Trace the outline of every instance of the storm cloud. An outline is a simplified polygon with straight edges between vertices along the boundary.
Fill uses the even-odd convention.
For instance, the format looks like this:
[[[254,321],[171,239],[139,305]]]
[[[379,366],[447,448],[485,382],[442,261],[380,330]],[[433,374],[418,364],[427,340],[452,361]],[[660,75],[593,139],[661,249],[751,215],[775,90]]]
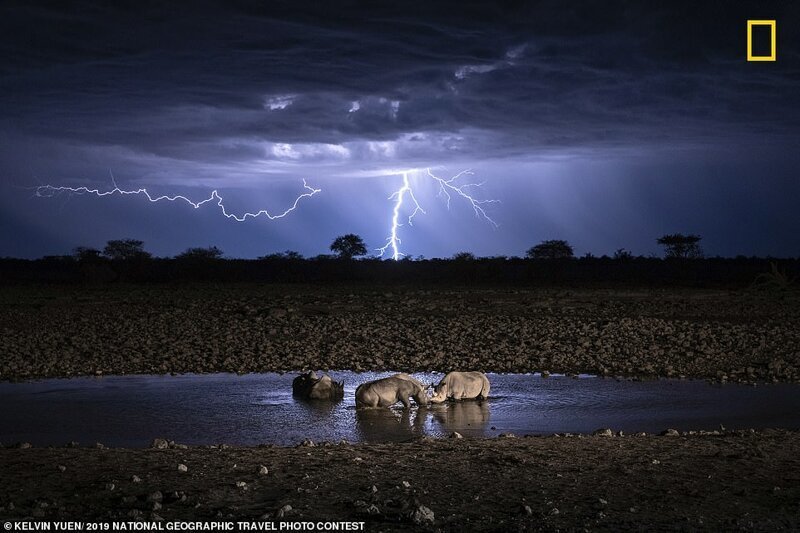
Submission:
[[[127,182],[141,186],[247,188],[324,175],[326,191],[359,176],[384,176],[393,169],[465,165],[499,169],[510,175],[527,175],[521,169],[561,161],[623,161],[630,165],[669,160],[681,153],[694,162],[708,152],[723,160],[751,151],[769,159],[781,177],[794,166],[779,154],[796,150],[800,125],[799,13],[796,2],[675,2],[656,4],[605,1],[591,2],[428,2],[410,7],[394,2],[113,2],[5,2],[0,9],[0,168],[5,183],[83,184],[104,179],[110,167]],[[755,64],[744,61],[744,29],[747,18],[778,18],[779,62]],[[490,192],[503,197],[507,184],[495,184]]]

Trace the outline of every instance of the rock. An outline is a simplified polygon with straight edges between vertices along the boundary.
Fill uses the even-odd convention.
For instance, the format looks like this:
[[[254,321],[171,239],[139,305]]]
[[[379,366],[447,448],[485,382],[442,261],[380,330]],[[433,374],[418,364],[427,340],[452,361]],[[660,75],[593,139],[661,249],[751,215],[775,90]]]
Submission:
[[[163,501],[163,495],[161,491],[156,491],[149,494],[148,495],[146,499],[149,502],[159,502]]]
[[[516,435],[512,433],[502,433],[497,436],[500,438],[516,438]]]
[[[681,435],[680,434],[677,430],[673,429],[670,428],[665,430],[658,435],[663,436],[674,437],[678,437]]]
[[[140,517],[142,513],[140,510],[136,509],[131,509],[126,515],[132,518],[136,518]]]
[[[155,438],[152,442],[150,447],[154,449],[166,449],[170,446],[167,440],[162,438]]]
[[[454,439],[463,439],[463,435],[461,433],[454,431],[449,436],[449,438]]]
[[[177,466],[177,470],[180,472],[184,472],[182,473],[188,472],[188,467],[184,464],[178,464]]]
[[[177,501],[181,501],[182,502],[186,501],[186,494],[182,491],[174,491],[164,496],[164,501],[169,503]]]
[[[275,514],[276,518],[282,518],[286,516],[291,513],[293,509],[291,505],[287,504],[280,508]]]
[[[237,481],[236,483],[236,487],[244,490],[245,489],[247,488],[247,483],[243,481]]]
[[[374,504],[369,504],[362,500],[356,500],[353,504],[357,514],[373,515],[380,515],[380,509]]]
[[[261,465],[259,468],[258,473],[260,475],[267,475],[269,472],[268,468],[265,466]]]
[[[165,519],[156,513],[152,513],[151,516],[151,520],[154,521],[165,521],[163,520]]]
[[[614,434],[612,430],[608,428],[604,428],[596,430],[591,434],[595,436],[609,437],[613,437],[615,435]]]
[[[411,521],[420,526],[433,524],[435,517],[433,511],[427,507],[423,505],[419,505],[410,515]]]
[[[159,502],[157,501],[152,503],[152,510],[155,511],[162,509],[162,504]]]
[[[315,442],[314,444],[313,440],[307,438],[302,441],[300,445],[304,447],[313,447],[315,446]]]

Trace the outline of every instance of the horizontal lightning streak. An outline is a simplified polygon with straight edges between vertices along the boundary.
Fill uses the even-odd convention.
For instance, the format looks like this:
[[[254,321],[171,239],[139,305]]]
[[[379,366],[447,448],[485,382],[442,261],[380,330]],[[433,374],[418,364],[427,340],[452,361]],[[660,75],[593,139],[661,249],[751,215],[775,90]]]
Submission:
[[[133,190],[123,190],[118,187],[112,175],[113,189],[108,191],[102,191],[85,187],[72,187],[44,185],[35,188],[35,196],[49,198],[61,193],[80,194],[91,194],[101,197],[117,194],[122,195],[144,195],[152,204],[164,200],[169,202],[182,201],[196,209],[207,203],[216,201],[216,205],[220,207],[222,214],[227,218],[239,222],[243,222],[249,218],[256,218],[263,215],[270,220],[281,219],[296,209],[303,198],[309,198],[322,191],[308,185],[305,179],[303,179],[303,188],[307,191],[297,196],[289,208],[278,214],[272,214],[265,209],[254,212],[246,212],[240,215],[228,212],[217,190],[213,190],[209,198],[196,202],[182,195],[169,196],[165,195],[154,197],[144,188]]]

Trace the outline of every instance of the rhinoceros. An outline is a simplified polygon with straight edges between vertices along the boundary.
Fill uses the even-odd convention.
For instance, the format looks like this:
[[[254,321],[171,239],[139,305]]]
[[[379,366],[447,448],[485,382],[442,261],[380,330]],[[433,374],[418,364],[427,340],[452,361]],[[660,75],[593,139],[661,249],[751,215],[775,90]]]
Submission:
[[[320,379],[313,370],[295,377],[292,384],[293,395],[300,398],[308,400],[329,400],[334,401],[343,399],[343,383],[333,381],[329,376],[323,375]]]
[[[485,399],[489,396],[490,384],[485,374],[481,372],[449,372],[444,377],[434,389],[434,394],[430,399],[431,403],[442,403],[449,399],[459,400],[468,399]]]
[[[410,407],[409,397],[413,398],[417,405],[428,405],[428,400],[425,387],[421,382],[406,374],[399,374],[365,383],[359,386],[355,391],[356,406],[360,408],[365,407],[388,407],[398,402],[402,403],[405,409]]]

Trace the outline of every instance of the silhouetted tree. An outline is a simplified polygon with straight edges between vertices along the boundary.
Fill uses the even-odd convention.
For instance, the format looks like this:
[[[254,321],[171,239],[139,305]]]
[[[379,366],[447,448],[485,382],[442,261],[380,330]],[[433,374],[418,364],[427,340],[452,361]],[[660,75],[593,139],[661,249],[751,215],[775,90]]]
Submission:
[[[285,250],[287,251],[274,253],[259,257],[260,260],[269,259],[274,259],[297,260],[301,260],[304,258],[303,255],[298,252],[291,250]]]
[[[223,256],[223,251],[214,246],[204,248],[202,247],[189,248],[177,256],[176,259],[181,260],[208,261],[221,259]]]
[[[623,248],[621,248],[616,250],[613,256],[613,260],[622,261],[629,260],[633,259],[633,254],[629,251]]]
[[[79,246],[73,249],[73,257],[77,260],[81,262],[98,262],[101,258],[101,251],[90,247]]]
[[[452,260],[459,261],[470,261],[475,260],[475,255],[469,252],[464,251],[456,253],[452,256]]]
[[[572,248],[566,240],[546,240],[541,243],[531,248],[527,251],[526,256],[531,259],[561,259],[572,258],[574,253]]]
[[[122,260],[147,259],[151,257],[151,254],[143,250],[143,241],[134,239],[124,239],[120,240],[109,240],[103,250],[103,255],[112,260]]]
[[[366,254],[367,250],[364,242],[362,238],[355,234],[348,234],[337,237],[330,246],[330,250],[336,253],[341,259],[350,259],[357,256],[362,256]]]
[[[703,257],[703,252],[699,245],[701,237],[693,234],[685,235],[679,233],[665,235],[657,239],[657,243],[665,247],[665,258],[692,259]]]

